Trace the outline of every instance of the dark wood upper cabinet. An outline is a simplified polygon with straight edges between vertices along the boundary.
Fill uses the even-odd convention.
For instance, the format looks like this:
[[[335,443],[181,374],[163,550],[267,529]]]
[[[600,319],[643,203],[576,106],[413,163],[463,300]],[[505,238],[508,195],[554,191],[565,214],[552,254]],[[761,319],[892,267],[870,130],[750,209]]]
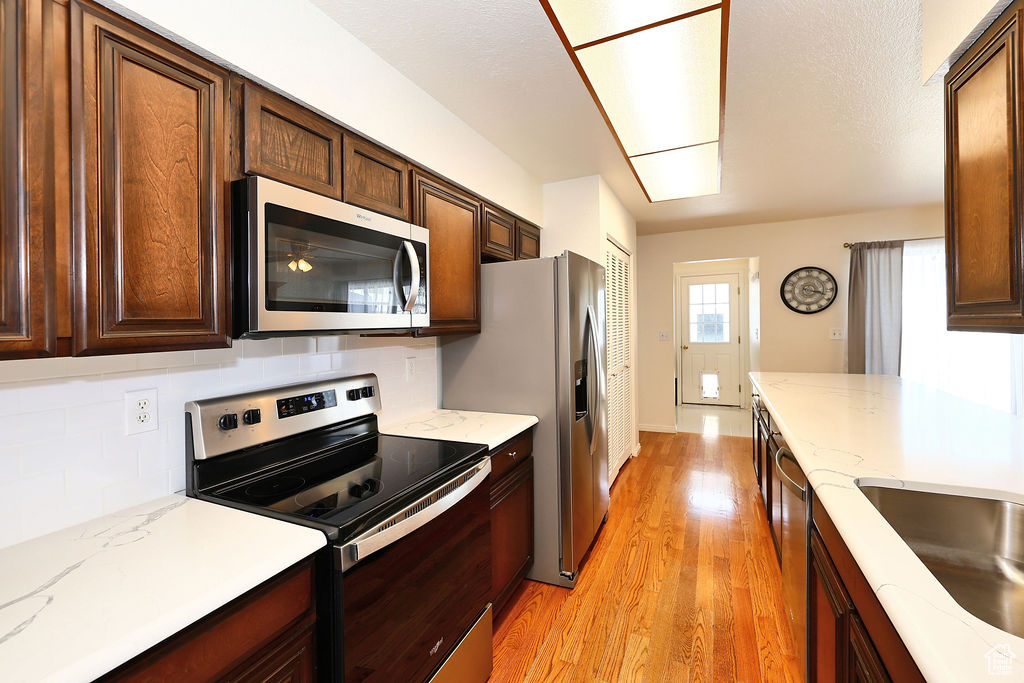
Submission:
[[[229,346],[229,235],[226,126],[227,72],[159,37],[88,3],[72,4],[72,136],[74,168],[75,313],[74,352],[82,355]]]
[[[409,182],[409,165],[405,160],[359,137],[346,133],[344,137],[344,201],[359,206],[407,221],[411,218]]]
[[[512,216],[490,205],[484,205],[482,221],[481,253],[484,258],[490,260],[511,260],[515,259],[516,219]]]
[[[955,330],[1024,331],[1024,306],[1021,214],[1021,104],[1020,3],[1016,1],[951,68],[945,78],[946,150],[946,221],[948,329]]]
[[[516,259],[521,259],[538,258],[540,255],[540,245],[541,233],[540,228],[520,219],[516,219],[515,228]]]
[[[55,205],[56,186],[62,182],[55,167],[55,155],[68,152],[58,133],[54,105],[60,87],[66,89],[66,62],[59,47],[66,37],[66,9],[45,0],[30,1],[0,0],[0,209],[0,359],[49,356],[56,354],[56,297],[57,275],[55,223],[64,214]]]
[[[471,333],[480,331],[480,231],[482,204],[480,200],[439,179],[415,169],[412,176],[413,190],[413,222],[430,230],[429,263],[429,299],[431,326],[417,332],[421,336],[454,333]]]
[[[245,173],[263,176],[341,200],[342,196],[342,128],[287,99],[251,83],[243,85],[243,117],[242,159]]]

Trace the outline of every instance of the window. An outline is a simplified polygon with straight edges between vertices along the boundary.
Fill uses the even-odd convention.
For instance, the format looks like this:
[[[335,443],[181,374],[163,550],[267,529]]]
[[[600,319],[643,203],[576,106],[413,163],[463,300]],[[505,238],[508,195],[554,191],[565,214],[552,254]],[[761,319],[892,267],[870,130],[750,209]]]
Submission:
[[[996,409],[1019,414],[1023,411],[1021,401],[1024,348],[1018,335],[972,332],[950,332],[946,330],[946,284],[944,243],[942,239],[907,241],[904,246],[902,289],[902,335],[900,376]]]
[[[689,305],[690,343],[724,343],[730,339],[729,321],[730,288],[728,283],[715,283],[689,285]]]

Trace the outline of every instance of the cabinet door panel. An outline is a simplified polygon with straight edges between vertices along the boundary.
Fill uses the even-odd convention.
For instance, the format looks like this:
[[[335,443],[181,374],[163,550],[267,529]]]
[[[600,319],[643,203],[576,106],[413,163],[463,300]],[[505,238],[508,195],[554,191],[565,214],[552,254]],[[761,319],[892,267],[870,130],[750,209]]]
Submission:
[[[485,206],[483,219],[482,253],[494,259],[501,260],[512,260],[515,256],[515,219],[511,216],[490,206]]]
[[[80,50],[72,78],[74,119],[73,136],[81,166],[75,185],[75,241],[76,293],[75,352],[82,355],[228,346],[228,235],[225,126],[226,72],[85,4],[74,4],[73,49]]]
[[[244,85],[244,161],[246,173],[260,175],[338,199],[342,197],[341,155],[342,151],[342,129],[296,104],[250,83]]]
[[[827,683],[844,681],[849,630],[849,619],[853,606],[830,559],[818,532],[812,528],[810,546],[809,606],[810,610],[809,619],[810,646],[809,661],[812,681]]]
[[[1021,234],[1019,206],[1020,86],[1017,14],[1012,13],[984,37],[977,49],[946,78],[947,154],[947,203],[948,308],[950,329],[997,325],[1024,326],[1021,290]]]
[[[540,229],[530,224],[517,220],[516,223],[516,259],[538,258],[540,255]]]
[[[857,615],[853,614],[850,618],[850,630],[846,681],[850,683],[889,683],[890,679],[872,642],[864,627],[863,623]]]
[[[56,177],[51,149],[60,143],[55,140],[53,96],[57,87],[55,69],[61,52],[54,48],[54,31],[52,26],[53,10],[49,2],[18,2],[14,0],[0,0],[0,171],[0,358],[39,357],[53,355],[56,349],[54,217],[48,209],[53,206]]]
[[[481,212],[480,201],[435,178],[414,170],[413,177],[413,222],[430,230],[429,267],[429,290],[431,326],[420,331],[419,335],[478,332],[480,328],[480,267],[479,258],[480,250],[479,231]]]
[[[410,217],[409,168],[405,160],[353,135],[344,135],[344,156],[345,178],[344,201],[408,221]]]
[[[496,614],[503,607],[532,563],[533,555],[533,461],[532,456],[494,485],[491,496],[492,570],[492,588],[491,597]]]

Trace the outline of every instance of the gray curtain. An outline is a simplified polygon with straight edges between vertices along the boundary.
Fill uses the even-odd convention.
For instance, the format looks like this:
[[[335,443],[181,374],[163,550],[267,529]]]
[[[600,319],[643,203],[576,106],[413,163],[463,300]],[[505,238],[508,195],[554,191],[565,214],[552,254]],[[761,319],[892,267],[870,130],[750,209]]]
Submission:
[[[848,372],[852,374],[899,374],[902,313],[902,283],[903,241],[855,243],[851,248],[848,319]]]

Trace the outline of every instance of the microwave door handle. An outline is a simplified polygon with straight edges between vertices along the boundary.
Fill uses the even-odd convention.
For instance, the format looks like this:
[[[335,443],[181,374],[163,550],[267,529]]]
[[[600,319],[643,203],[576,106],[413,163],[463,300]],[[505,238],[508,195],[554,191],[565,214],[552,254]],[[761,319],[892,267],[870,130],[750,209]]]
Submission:
[[[403,310],[408,310],[401,277],[401,268],[404,248],[400,247],[396,252],[393,264],[393,286],[401,308]],[[403,246],[408,243],[403,241]]]
[[[403,246],[410,263],[411,273],[411,285],[408,300],[403,310],[411,311],[417,301],[420,284],[420,264],[413,244],[409,241],[404,241]]]

